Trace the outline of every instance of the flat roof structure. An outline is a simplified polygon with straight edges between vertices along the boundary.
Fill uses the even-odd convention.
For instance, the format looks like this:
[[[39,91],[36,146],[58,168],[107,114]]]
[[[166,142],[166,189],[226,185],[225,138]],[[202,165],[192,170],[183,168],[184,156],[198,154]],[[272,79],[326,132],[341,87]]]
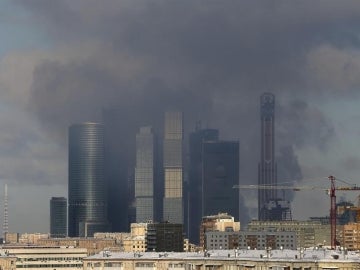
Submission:
[[[360,257],[358,253],[342,250],[314,249],[288,250],[215,250],[203,252],[123,252],[111,252],[105,251],[84,259],[84,270],[90,269],[99,270],[103,270],[106,264],[106,269],[110,270],[112,263],[119,269],[125,270],[129,269],[146,268],[156,269],[174,267],[181,269],[192,270],[202,270],[204,266],[214,265],[217,270],[228,269],[235,266],[239,269],[246,269],[250,268],[257,269],[337,269],[360,269]]]

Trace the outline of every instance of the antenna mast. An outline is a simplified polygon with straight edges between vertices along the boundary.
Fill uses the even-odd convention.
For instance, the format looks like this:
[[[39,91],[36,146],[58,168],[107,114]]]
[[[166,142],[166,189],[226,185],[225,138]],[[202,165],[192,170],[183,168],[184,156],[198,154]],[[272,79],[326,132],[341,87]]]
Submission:
[[[3,234],[4,240],[3,240],[5,243],[5,239],[7,232],[8,234],[8,193],[7,184],[5,184],[5,188],[4,203],[4,212],[3,229]]]

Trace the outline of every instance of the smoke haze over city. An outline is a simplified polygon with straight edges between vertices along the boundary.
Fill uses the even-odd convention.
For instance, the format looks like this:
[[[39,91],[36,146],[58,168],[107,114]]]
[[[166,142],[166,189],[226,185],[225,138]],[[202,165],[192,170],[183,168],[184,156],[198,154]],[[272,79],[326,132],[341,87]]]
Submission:
[[[192,1],[132,0],[112,1],[82,0],[76,1],[17,0],[1,2],[0,7],[0,31],[3,43],[0,47],[0,186],[6,182],[9,186],[9,226],[11,231],[48,231],[48,203],[51,196],[67,196],[67,133],[69,125],[84,121],[101,121],[103,109],[119,108],[131,126],[124,126],[121,131],[128,140],[123,144],[135,144],[135,130],[142,125],[162,126],[164,110],[179,110],[184,111],[185,137],[195,129],[196,121],[201,121],[203,127],[219,129],[221,139],[240,140],[240,184],[256,184],[260,145],[260,125],[259,98],[263,92],[272,92],[275,96],[275,140],[279,182],[291,182],[295,185],[329,185],[325,177],[331,174],[355,184],[360,184],[360,149],[358,141],[360,133],[360,91],[360,1],[212,1]],[[294,219],[328,215],[329,200],[326,194],[304,192],[292,194]],[[247,209],[244,218],[256,218],[256,203],[249,194],[242,199]]]

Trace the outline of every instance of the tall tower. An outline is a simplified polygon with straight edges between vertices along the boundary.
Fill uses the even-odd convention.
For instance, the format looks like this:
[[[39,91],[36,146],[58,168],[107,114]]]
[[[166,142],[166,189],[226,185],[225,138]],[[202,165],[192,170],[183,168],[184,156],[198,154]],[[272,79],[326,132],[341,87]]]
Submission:
[[[261,118],[261,157],[258,169],[258,185],[277,185],[276,165],[274,151],[275,142],[274,135],[274,123],[275,117],[274,113],[275,101],[275,96],[270,93],[264,93],[260,98],[260,102],[261,110],[260,114]],[[276,189],[258,189],[258,220],[266,220],[266,214],[264,210],[267,203],[271,200],[276,199],[277,195]]]
[[[135,188],[136,210],[136,223],[145,222],[149,220],[154,220],[154,136],[151,127],[141,127],[139,132],[136,136],[136,157],[135,180]]]
[[[172,223],[183,223],[183,155],[182,157],[183,149],[183,112],[166,112],[165,115],[164,140],[163,145],[163,159],[164,181],[164,189],[163,212],[163,219]]]
[[[8,233],[8,191],[7,184],[5,184],[4,201],[4,209],[3,232],[4,242],[6,238],[6,234]]]
[[[79,124],[74,124],[69,129],[69,144],[68,201],[68,234],[70,237],[85,236],[92,236],[95,231],[109,231],[109,226],[107,216],[107,208],[106,185],[104,177],[104,134],[103,125],[96,123],[87,122]]]
[[[50,236],[53,237],[66,237],[67,235],[67,202],[66,198],[62,197],[52,197],[50,201]]]
[[[188,190],[189,194],[189,211],[188,215],[189,223],[188,235],[190,242],[195,244],[199,243],[199,229],[201,221],[202,215],[202,178],[203,172],[202,168],[203,156],[203,143],[210,141],[218,141],[219,137],[219,131],[216,129],[201,129],[198,126],[195,131],[190,134],[189,139],[189,186]]]

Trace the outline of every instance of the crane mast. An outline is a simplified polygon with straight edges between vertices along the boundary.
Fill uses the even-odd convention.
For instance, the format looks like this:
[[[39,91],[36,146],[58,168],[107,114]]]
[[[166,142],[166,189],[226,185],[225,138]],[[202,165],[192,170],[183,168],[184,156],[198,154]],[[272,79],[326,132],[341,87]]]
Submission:
[[[329,179],[331,184],[330,189],[330,217],[331,237],[331,248],[333,249],[335,248],[337,243],[336,236],[336,223],[337,219],[336,214],[336,198],[335,189],[336,191],[335,184],[335,177],[333,176],[329,176],[328,179]]]

